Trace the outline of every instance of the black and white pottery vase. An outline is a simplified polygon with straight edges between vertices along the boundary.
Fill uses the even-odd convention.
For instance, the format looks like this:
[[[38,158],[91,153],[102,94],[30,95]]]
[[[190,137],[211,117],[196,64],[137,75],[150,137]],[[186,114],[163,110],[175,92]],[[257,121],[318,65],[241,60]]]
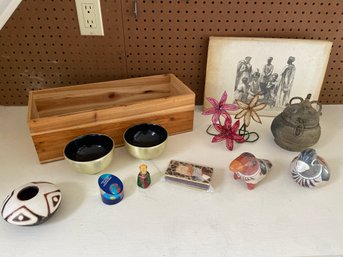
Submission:
[[[62,197],[60,189],[54,184],[47,182],[31,182],[14,189],[6,198],[1,208],[1,214],[6,222],[16,225],[24,226],[37,225],[47,220],[52,215],[53,215],[61,203]]]

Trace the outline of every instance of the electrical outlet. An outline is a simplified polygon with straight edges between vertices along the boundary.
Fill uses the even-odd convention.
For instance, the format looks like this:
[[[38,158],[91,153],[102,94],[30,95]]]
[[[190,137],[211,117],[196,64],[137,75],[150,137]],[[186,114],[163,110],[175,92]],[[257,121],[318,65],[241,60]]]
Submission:
[[[102,21],[101,9],[100,4],[100,0],[75,0],[80,30],[81,35],[103,36],[104,34],[103,26]]]

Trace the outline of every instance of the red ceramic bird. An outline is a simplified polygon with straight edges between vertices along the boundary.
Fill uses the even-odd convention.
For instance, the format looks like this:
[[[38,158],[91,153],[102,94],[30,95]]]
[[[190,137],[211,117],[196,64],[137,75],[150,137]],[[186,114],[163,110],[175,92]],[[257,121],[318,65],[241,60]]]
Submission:
[[[243,179],[247,185],[249,190],[253,189],[257,183],[263,179],[269,171],[272,166],[271,162],[267,160],[262,159],[258,159],[252,154],[248,152],[244,152],[230,163],[229,169],[234,173],[234,179]]]

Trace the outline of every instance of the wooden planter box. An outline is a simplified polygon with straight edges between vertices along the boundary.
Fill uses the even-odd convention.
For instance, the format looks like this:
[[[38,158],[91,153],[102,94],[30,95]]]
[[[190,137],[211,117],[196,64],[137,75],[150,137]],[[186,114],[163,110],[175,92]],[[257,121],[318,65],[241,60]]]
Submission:
[[[29,92],[29,99],[28,122],[31,134],[39,159],[41,163],[62,159],[65,145],[74,138],[81,135],[91,133],[100,133],[109,135],[114,139],[116,146],[124,145],[123,134],[128,127],[141,123],[153,123],[161,125],[168,131],[169,135],[193,130],[193,123],[195,95],[188,87],[172,74],[153,76],[105,82],[63,87]]]

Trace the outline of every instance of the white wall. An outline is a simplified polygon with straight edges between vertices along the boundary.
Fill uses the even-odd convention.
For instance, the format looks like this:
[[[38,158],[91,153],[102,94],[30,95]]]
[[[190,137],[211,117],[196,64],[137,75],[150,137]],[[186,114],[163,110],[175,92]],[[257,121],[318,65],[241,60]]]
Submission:
[[[0,31],[7,21],[11,16],[21,2],[21,0],[0,0]]]

